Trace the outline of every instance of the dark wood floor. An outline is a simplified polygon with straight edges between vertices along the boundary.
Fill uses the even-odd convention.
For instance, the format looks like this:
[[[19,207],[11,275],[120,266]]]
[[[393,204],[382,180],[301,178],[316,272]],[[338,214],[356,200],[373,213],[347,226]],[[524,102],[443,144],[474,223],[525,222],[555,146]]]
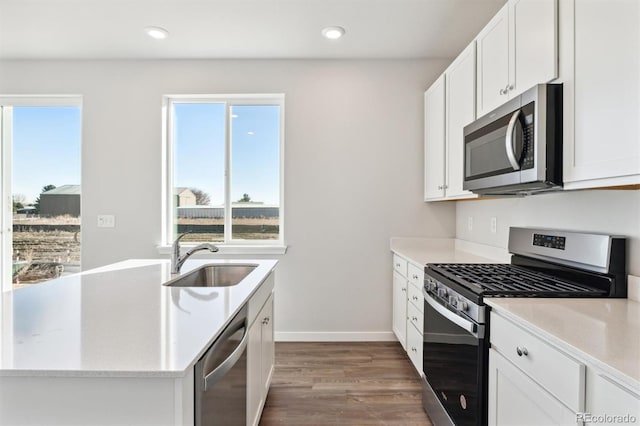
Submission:
[[[422,408],[420,378],[400,344],[395,342],[319,343],[292,343],[278,342],[275,351],[275,372],[260,424],[264,426],[281,425],[431,425]]]

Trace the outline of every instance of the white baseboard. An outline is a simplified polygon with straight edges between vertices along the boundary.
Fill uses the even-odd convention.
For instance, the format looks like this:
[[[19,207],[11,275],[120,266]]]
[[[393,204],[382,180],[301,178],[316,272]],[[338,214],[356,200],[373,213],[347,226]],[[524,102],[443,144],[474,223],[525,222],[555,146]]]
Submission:
[[[392,331],[386,332],[275,332],[275,342],[347,342],[380,341],[398,341]]]

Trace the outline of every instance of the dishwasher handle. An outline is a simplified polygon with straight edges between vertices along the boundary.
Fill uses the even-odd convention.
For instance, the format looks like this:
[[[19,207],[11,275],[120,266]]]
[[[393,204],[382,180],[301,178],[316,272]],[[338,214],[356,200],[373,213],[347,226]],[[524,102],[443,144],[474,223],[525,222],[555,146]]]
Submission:
[[[219,339],[217,343],[234,334],[240,330],[244,330],[243,336],[238,345],[228,357],[216,367],[209,371],[203,371],[203,391],[206,392],[209,384],[213,384],[225,375],[237,362],[241,357],[247,346],[249,333],[248,332],[247,322],[246,320],[231,329],[225,330],[225,332]],[[204,364],[207,365],[207,360],[215,350],[215,347],[211,347]]]

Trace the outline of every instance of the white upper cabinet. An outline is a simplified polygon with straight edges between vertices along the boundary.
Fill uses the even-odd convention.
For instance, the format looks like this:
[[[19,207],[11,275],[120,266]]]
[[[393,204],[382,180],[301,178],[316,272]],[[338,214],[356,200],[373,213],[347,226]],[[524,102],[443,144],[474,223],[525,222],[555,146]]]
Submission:
[[[546,83],[558,77],[558,7],[557,0],[510,0],[509,5],[510,38],[509,97],[515,96],[540,83]]]
[[[463,190],[464,168],[464,145],[463,128],[475,119],[475,79],[476,61],[475,42],[472,42],[452,63],[425,93],[425,201],[449,200],[476,197],[476,195]]]
[[[444,196],[445,174],[445,74],[440,76],[424,94],[425,120],[425,201],[433,199],[440,199]]]
[[[463,191],[464,169],[464,137],[463,128],[475,120],[475,104],[476,82],[475,76],[476,62],[476,49],[475,42],[472,42],[454,61],[445,72],[446,80],[446,175],[445,192],[447,197],[454,197],[459,198],[477,196],[468,191]]]
[[[558,7],[557,0],[510,0],[476,37],[478,54],[477,65],[477,117],[481,116],[537,84],[551,81],[558,77]]]
[[[563,128],[565,188],[571,189],[640,184],[640,0],[581,0],[573,2],[561,2],[560,17],[560,41],[561,79],[564,84],[564,119]]]
[[[495,108],[507,100],[506,90],[508,86],[509,76],[509,40],[508,5],[505,5],[493,18],[478,35],[476,39],[477,45],[477,111],[479,116]]]

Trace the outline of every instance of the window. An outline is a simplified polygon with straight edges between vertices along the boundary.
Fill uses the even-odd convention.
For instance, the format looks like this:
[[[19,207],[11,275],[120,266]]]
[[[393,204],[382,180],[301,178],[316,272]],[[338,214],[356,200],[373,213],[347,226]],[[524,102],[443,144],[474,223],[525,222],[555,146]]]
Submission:
[[[282,198],[283,176],[283,123],[284,95],[230,95],[226,96],[166,96],[166,141],[167,161],[165,197],[166,215],[165,244],[170,244],[178,234],[190,233],[181,239],[187,242],[212,242],[223,245],[283,245],[283,202]]]
[[[0,98],[2,177],[2,242],[1,250],[2,272],[2,289],[18,288],[48,280],[63,275],[80,271],[81,250],[80,237],[81,224],[80,211],[80,168],[81,118],[80,97],[35,98],[31,97]]]

